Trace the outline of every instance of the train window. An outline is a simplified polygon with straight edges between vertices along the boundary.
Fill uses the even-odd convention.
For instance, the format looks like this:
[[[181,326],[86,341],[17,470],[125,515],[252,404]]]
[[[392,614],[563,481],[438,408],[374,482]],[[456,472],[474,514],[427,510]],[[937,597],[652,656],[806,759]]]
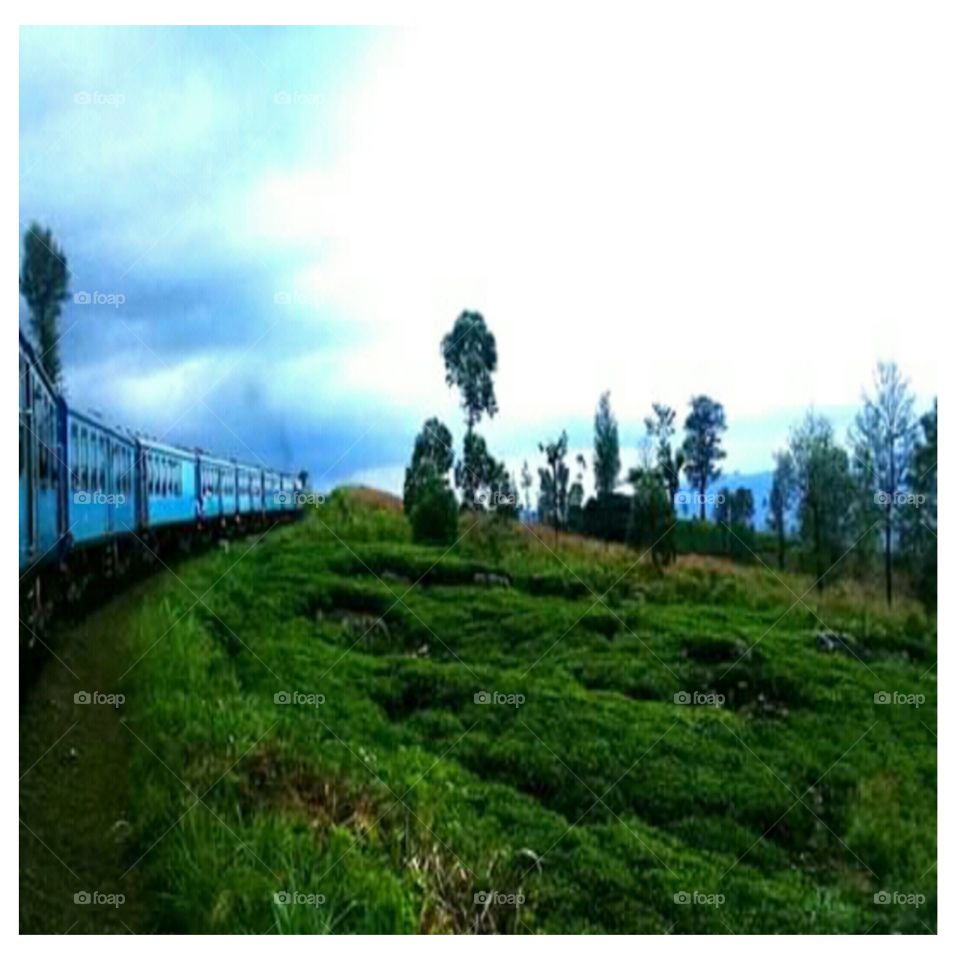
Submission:
[[[99,438],[99,470],[98,474],[99,484],[98,489],[102,491],[106,489],[107,485],[108,446],[107,439],[102,434]]]
[[[79,458],[79,477],[80,489],[85,490],[88,488],[88,480],[87,467],[88,461],[87,438],[87,432],[85,428],[81,428],[78,448]]]
[[[46,439],[46,407],[43,396],[39,396],[35,405],[37,410],[36,431],[38,442],[38,478],[41,486],[45,486],[48,472],[48,455]]]

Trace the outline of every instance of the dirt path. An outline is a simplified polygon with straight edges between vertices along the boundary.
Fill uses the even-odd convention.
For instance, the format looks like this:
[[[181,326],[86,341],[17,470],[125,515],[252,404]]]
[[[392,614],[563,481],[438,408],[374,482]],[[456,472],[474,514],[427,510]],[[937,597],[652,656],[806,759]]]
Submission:
[[[138,597],[148,588],[141,584],[73,627],[60,633],[35,679],[22,696],[20,714],[20,929],[22,933],[143,933],[147,913],[125,850],[128,794],[127,758],[138,746],[124,725],[124,706],[103,701],[125,693],[119,677],[129,665],[124,625],[136,609]]]

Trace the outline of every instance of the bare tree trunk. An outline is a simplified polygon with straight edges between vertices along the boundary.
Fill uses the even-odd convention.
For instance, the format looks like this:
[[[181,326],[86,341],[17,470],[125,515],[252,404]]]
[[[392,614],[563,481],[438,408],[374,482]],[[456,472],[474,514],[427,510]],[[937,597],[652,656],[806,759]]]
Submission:
[[[892,606],[892,514],[892,504],[888,503],[886,509],[885,544],[885,562],[886,596],[888,607]]]

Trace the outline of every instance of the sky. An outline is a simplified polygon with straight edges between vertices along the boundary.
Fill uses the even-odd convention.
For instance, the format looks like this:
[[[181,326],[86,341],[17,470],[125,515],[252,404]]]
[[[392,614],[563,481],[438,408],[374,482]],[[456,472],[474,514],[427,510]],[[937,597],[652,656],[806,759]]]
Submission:
[[[317,488],[358,480],[398,490],[418,426],[435,415],[463,434],[457,398],[446,386],[438,342],[464,308],[482,312],[498,341],[498,417],[480,425],[493,451],[513,468],[538,461],[537,443],[567,429],[573,448],[589,454],[593,415],[600,392],[611,389],[626,464],[633,462],[653,400],[684,410],[692,394],[708,393],[727,407],[727,471],[761,472],[810,406],[831,417],[843,437],[878,360],[895,359],[910,378],[922,409],[936,393],[940,330],[949,322],[941,285],[954,269],[956,249],[938,242],[957,156],[952,137],[948,38],[923,40],[923,18],[880,14],[866,23],[837,10],[827,31],[814,17],[765,23],[764,7],[651,11],[630,28],[543,23],[496,28],[23,28],[20,46],[20,234],[32,220],[49,227],[69,258],[72,294],[61,319],[65,389],[75,405],[167,440],[288,469],[307,468]]]

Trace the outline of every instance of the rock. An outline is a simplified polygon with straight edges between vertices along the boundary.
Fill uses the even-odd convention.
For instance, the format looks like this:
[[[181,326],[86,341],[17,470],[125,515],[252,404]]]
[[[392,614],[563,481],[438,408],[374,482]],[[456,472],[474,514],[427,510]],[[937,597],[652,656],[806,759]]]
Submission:
[[[829,653],[838,651],[846,654],[849,656],[857,656],[852,638],[838,632],[822,631],[817,634],[816,639],[817,649],[822,652]]]
[[[493,573],[478,572],[474,574],[473,580],[475,584],[482,585],[510,587],[511,583],[510,578],[504,575]]]

